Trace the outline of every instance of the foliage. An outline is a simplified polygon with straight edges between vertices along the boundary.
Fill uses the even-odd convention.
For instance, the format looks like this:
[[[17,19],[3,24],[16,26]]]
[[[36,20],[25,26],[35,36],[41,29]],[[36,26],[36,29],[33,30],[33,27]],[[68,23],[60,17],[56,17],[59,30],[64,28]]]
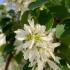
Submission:
[[[70,70],[70,0],[34,0],[29,3],[28,4],[28,5],[27,9],[23,8],[20,7],[25,5],[22,5],[26,2],[29,2],[27,1],[29,0],[24,1],[26,0],[22,1],[24,0],[13,0],[16,6],[19,4],[22,6],[18,7],[21,9],[17,11],[15,11],[17,10],[13,8],[12,10],[11,7],[8,11],[8,8],[9,4],[13,2],[10,0],[12,2],[8,2],[8,0],[5,1],[7,1],[7,5],[0,5],[0,29],[2,29],[2,33],[4,33],[6,37],[6,44],[5,44],[1,46],[0,47],[0,52],[2,55],[0,57],[2,57],[3,56],[6,63],[5,66],[4,64],[5,68],[7,63],[8,65],[7,67],[9,68],[9,67],[12,61],[12,68],[13,66],[14,63],[15,68],[13,68],[13,70],[33,70],[31,69],[35,70],[33,69],[35,68],[29,67],[29,60],[25,60],[24,57],[24,55],[22,51],[18,52],[16,51],[18,50],[14,49],[18,47],[14,45],[15,43],[15,39],[16,41],[15,37],[16,35],[14,31],[16,31],[18,29],[23,29],[24,25],[24,24],[28,24],[28,19],[30,15],[31,15],[35,22],[35,23],[39,23],[41,25],[45,25],[46,29],[46,31],[47,31],[53,28],[56,28],[55,39],[56,42],[60,42],[61,44],[60,46],[56,47],[54,51],[55,55],[59,57],[60,58],[59,63],[60,64],[56,63],[59,65],[60,69],[61,70]],[[12,53],[12,57],[8,57],[11,56]],[[46,67],[45,66],[45,70],[46,70]],[[11,67],[10,69],[8,70],[10,70],[11,70]],[[48,70],[49,70],[51,69],[47,69]],[[7,70],[8,69],[4,69]],[[47,67],[47,64],[46,65]]]

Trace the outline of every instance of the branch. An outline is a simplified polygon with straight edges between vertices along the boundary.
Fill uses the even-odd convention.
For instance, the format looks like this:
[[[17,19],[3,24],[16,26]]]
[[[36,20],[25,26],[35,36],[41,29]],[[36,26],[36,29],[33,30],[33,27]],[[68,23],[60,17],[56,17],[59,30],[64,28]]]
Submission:
[[[13,59],[13,54],[12,53],[8,55],[10,56],[8,56],[5,68],[5,70],[8,70],[8,68],[10,64],[12,57]]]

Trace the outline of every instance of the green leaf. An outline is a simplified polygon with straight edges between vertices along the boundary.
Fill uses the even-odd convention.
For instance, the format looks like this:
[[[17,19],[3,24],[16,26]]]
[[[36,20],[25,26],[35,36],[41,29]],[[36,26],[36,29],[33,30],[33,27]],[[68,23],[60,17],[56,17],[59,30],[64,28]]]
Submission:
[[[11,16],[15,16],[16,15],[15,11],[11,9],[11,10],[8,11],[8,14]]]
[[[70,49],[69,46],[67,46],[62,44],[60,47],[58,47],[57,52],[60,57],[65,60],[65,62],[68,62],[70,64]],[[64,61],[63,62],[64,63]],[[62,62],[61,63],[62,63]],[[62,65],[63,65],[63,64]]]
[[[68,32],[67,34],[66,32],[62,35],[61,40],[63,43],[63,44],[68,45],[70,45],[70,33]]]
[[[20,70],[20,68],[19,67],[15,67],[12,69],[16,70]]]
[[[47,0],[36,0],[36,2],[32,2],[29,6],[29,9],[32,10],[37,8],[41,6],[46,3],[47,3]]]
[[[23,70],[32,70],[31,66],[30,68],[29,65],[29,61],[27,59],[27,63],[24,65]]]
[[[68,67],[64,66],[62,66],[61,70],[70,70]]]
[[[62,24],[58,25],[57,26],[57,30],[56,34],[57,32],[57,37],[60,38],[60,41],[62,45],[59,47],[57,48],[59,48],[58,53],[60,53],[60,56],[64,59],[66,59],[64,60],[70,64],[70,19],[67,19],[63,21]]]
[[[49,20],[46,25],[46,29],[49,30],[51,28],[52,28],[54,21],[54,19],[52,18],[50,19]]]
[[[20,52],[15,56],[15,60],[16,60],[18,64],[22,62],[23,57],[23,53],[21,52]]]
[[[61,59],[60,62],[60,69],[63,70],[70,70],[67,66],[67,64],[65,60],[63,59]]]
[[[15,47],[16,46],[14,46],[11,44],[6,44],[4,50],[3,49],[4,53],[9,54],[12,52]]]
[[[22,26],[28,22],[28,17],[29,11],[25,11],[21,17],[21,20]]]
[[[0,5],[0,10],[6,9],[5,8],[5,6],[4,5]]]
[[[9,22],[12,20],[8,17],[5,17],[1,19],[3,20],[0,21],[0,26],[4,29],[6,26],[7,28],[5,30],[5,31],[13,25]]]
[[[47,30],[53,26],[54,21],[52,16],[48,11],[48,14],[46,10],[42,10],[44,11],[40,11],[40,14],[38,18],[38,23],[42,24],[40,25],[45,25],[46,26],[46,30]]]
[[[65,25],[61,24],[58,24],[56,27],[56,37],[59,38],[60,38],[63,33],[64,33],[65,29],[64,30]]]
[[[31,10],[30,13],[32,16],[38,18],[40,14],[40,10],[37,8],[38,9]]]
[[[67,9],[70,14],[70,0],[65,0],[65,6]]]
[[[49,0],[49,2],[53,5],[57,5],[55,6],[60,5],[61,5],[61,1],[63,0]]]
[[[6,45],[7,44],[0,46],[0,52],[3,52]]]
[[[66,45],[70,45],[70,19],[66,19],[66,21],[65,19],[63,23],[65,26],[64,30],[65,28],[65,30],[61,37],[61,41]]]
[[[70,16],[70,15],[64,5],[61,5],[57,6],[51,6],[47,8],[49,9],[51,14],[55,17],[60,17],[58,18],[62,19],[66,17]]]
[[[62,43],[66,45],[70,45],[70,19],[67,19],[63,21],[62,24],[57,25],[56,28],[56,37],[60,39]]]
[[[70,8],[70,0],[65,0],[65,6],[68,8]]]

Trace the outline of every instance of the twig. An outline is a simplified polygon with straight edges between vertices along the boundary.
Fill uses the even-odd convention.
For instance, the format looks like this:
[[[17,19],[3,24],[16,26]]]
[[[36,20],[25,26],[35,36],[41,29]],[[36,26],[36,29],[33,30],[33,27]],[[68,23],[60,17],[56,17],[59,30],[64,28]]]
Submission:
[[[11,60],[13,56],[12,52],[11,54],[8,55],[10,56],[8,56],[5,68],[5,70],[8,70],[8,68],[10,64]]]

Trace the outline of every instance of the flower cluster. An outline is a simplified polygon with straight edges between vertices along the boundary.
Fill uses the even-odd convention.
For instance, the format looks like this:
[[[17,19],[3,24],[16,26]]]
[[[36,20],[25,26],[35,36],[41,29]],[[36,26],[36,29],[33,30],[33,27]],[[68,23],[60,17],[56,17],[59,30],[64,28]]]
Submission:
[[[37,70],[43,70],[44,67],[47,67],[47,63],[49,65],[51,69],[55,70],[59,70],[59,68],[55,62],[53,62],[57,59],[56,58],[54,54],[54,49],[60,45],[60,43],[59,42],[55,42],[54,40],[54,36],[56,29],[54,28],[47,31],[46,32],[46,27],[43,25],[38,24],[34,24],[34,20],[30,18],[28,20],[29,24],[24,24],[24,29],[19,29],[15,31],[16,35],[15,39],[16,38],[15,44],[17,47],[16,48],[18,52],[21,51],[22,51],[24,55],[24,59],[27,60],[29,60],[30,64],[29,66],[34,68]]]
[[[15,10],[15,11],[19,11],[24,12],[28,10],[28,5],[35,0],[6,0],[7,6],[7,8],[8,6],[10,10],[11,8]]]

